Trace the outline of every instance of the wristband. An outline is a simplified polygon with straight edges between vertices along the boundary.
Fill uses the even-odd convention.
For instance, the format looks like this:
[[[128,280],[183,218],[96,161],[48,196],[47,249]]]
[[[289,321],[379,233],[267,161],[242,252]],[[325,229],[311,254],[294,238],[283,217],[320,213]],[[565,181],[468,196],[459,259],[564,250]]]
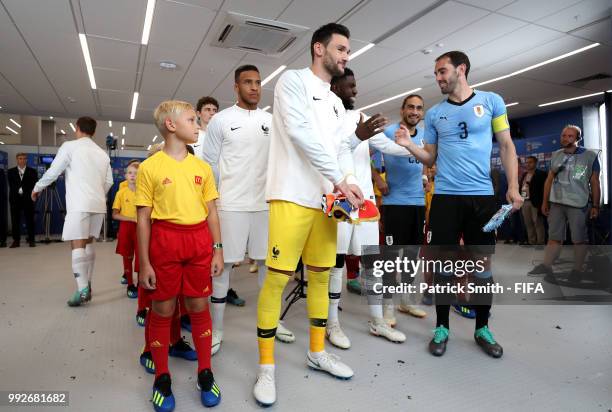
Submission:
[[[223,249],[223,247],[222,243],[213,243],[213,249]]]

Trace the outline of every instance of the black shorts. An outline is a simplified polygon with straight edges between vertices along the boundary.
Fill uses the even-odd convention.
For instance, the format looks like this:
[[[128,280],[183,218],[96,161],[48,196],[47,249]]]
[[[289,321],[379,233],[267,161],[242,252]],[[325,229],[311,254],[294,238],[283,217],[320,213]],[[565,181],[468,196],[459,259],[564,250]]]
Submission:
[[[480,195],[459,195],[435,194],[432,199],[429,218],[429,229],[427,235],[427,243],[431,245],[458,245],[462,237],[465,245],[495,245],[496,239],[494,232],[483,232],[482,228],[497,211],[497,205],[494,196]],[[489,252],[493,253],[494,248]]]
[[[385,237],[385,243],[387,246],[396,245],[422,245],[424,236],[425,206],[403,205],[384,205],[383,210],[383,217]]]

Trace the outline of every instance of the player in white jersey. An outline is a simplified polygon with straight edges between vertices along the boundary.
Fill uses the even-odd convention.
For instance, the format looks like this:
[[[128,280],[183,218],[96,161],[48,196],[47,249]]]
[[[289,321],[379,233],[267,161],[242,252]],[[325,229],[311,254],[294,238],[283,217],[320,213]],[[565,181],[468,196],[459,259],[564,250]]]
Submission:
[[[204,96],[199,99],[196,106],[196,113],[199,119],[200,127],[198,134],[198,141],[190,146],[194,149],[194,155],[202,160],[203,152],[203,146],[206,139],[208,125],[211,120],[219,110],[219,104],[217,100],[210,96]]]
[[[266,271],[264,262],[267,252],[268,228],[268,205],[265,198],[265,185],[268,166],[268,157],[272,114],[257,108],[261,95],[261,78],[258,68],[252,65],[243,65],[235,70],[235,90],[238,100],[236,104],[216,114],[209,125],[206,140],[203,146],[203,159],[210,164],[215,174],[219,194],[218,207],[224,245],[224,270],[222,275],[213,279],[213,293],[211,297],[213,320],[212,343],[212,355],[219,350],[223,336],[223,318],[233,264],[243,261],[245,252],[258,263],[258,282],[261,288]],[[276,335],[279,340],[292,343],[295,339],[291,331],[283,330]]]
[[[68,306],[78,306],[91,300],[91,283],[95,260],[95,252],[93,246],[93,238],[99,236],[106,211],[106,194],[113,183],[113,176],[109,156],[92,139],[97,125],[95,120],[89,117],[81,117],[76,122],[76,140],[65,142],[59,149],[50,167],[36,184],[32,192],[32,198],[35,202],[41,191],[51,184],[64,172],[66,189],[66,215],[63,229],[62,240],[71,242],[72,254],[72,269],[77,285],[77,289],[68,302]]]
[[[256,401],[264,405],[272,405],[276,400],[276,388],[274,374],[274,340],[279,318],[283,290],[292,276],[301,257],[308,274],[307,312],[310,319],[310,343],[306,358],[307,365],[312,369],[324,371],[340,379],[350,379],[353,375],[352,369],[325,351],[324,344],[329,301],[328,296],[329,268],[335,265],[337,224],[321,212],[321,199],[323,194],[335,191],[342,193],[355,207],[363,205],[363,196],[354,176],[351,148],[351,139],[357,136],[341,136],[345,111],[339,98],[331,92],[329,82],[333,76],[342,74],[348,61],[350,33],[346,27],[331,22],[314,31],[311,41],[312,66],[301,70],[288,70],[279,77],[274,90],[274,108],[270,141],[270,152],[266,188],[266,198],[270,203],[268,251],[266,262],[268,269],[259,294],[257,329],[259,352],[259,370],[253,392]]]
[[[338,318],[338,308],[342,286],[342,276],[346,254],[362,256],[363,252],[362,247],[369,245],[378,245],[379,237],[378,222],[364,222],[357,225],[338,223],[338,238],[336,264],[330,271],[329,292],[329,310],[326,334],[329,341],[336,346],[345,349],[350,348],[350,341],[341,328]],[[361,142],[354,150],[353,155],[355,175],[365,198],[375,202],[371,172],[370,147],[386,154],[408,158],[413,157],[409,151],[393,142],[379,132],[367,140]],[[331,89],[341,100],[347,112],[345,126],[349,134],[355,128],[365,127],[366,123],[362,122],[362,114],[354,109],[354,105],[357,89],[354,73],[350,69],[346,68],[343,75],[334,77],[331,83]],[[368,294],[368,302],[371,319],[369,323],[370,331],[373,335],[382,336],[394,342],[404,342],[406,337],[402,332],[393,329],[384,321],[383,316],[381,295]],[[355,133],[358,137],[361,133],[356,129]],[[380,116],[375,114],[371,119]],[[366,288],[369,292],[372,288]]]

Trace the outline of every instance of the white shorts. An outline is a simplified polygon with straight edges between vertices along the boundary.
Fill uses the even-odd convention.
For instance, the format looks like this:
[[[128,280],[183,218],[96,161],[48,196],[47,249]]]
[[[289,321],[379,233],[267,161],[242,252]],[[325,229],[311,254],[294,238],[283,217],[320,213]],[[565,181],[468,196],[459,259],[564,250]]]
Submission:
[[[379,227],[378,222],[362,222],[361,224],[355,225],[344,222],[338,222],[337,254],[347,254],[361,256],[362,254],[362,246],[369,245],[378,245],[379,241]]]
[[[252,260],[263,260],[267,257],[269,211],[248,212],[230,211],[225,211],[219,210],[218,213],[220,222],[223,248],[223,254],[225,263],[234,263],[243,261],[246,252]]]
[[[68,212],[66,215],[63,228],[62,240],[66,241],[73,240],[81,240],[88,239],[91,237],[99,237],[104,219],[104,213],[74,212]]]

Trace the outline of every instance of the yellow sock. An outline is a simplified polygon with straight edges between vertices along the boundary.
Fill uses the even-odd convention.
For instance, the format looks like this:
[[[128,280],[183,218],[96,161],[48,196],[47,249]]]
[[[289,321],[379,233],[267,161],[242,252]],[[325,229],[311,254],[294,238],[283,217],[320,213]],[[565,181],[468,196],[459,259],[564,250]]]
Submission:
[[[274,340],[280,314],[282,295],[284,289],[289,280],[289,276],[270,269],[269,268],[259,294],[257,310],[257,330],[260,359],[260,364],[274,364]]]
[[[259,359],[259,365],[274,365],[274,349],[275,339],[274,337],[270,338],[262,338],[258,337]]]
[[[321,272],[307,271],[308,277],[307,310],[310,321],[310,352],[319,352],[324,351],[324,344],[325,328],[327,320],[329,303],[328,288],[329,290],[329,279],[330,269]]]

